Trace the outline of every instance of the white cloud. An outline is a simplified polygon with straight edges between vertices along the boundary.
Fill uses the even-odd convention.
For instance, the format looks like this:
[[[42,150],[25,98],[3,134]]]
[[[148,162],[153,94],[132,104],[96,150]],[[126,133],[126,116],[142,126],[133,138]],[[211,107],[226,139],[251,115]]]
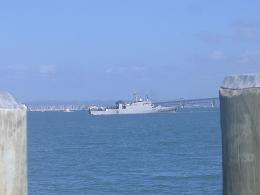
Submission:
[[[232,23],[233,30],[233,34],[236,39],[244,41],[254,41],[259,39],[260,35],[260,25],[256,23],[247,23],[239,21]]]
[[[39,67],[39,73],[43,74],[44,75],[52,75],[56,73],[56,65],[43,65]]]
[[[144,71],[147,68],[143,65],[134,65],[132,66],[126,66],[110,67],[105,70],[105,73],[110,74],[123,74],[127,72],[132,72],[136,73]]]
[[[25,72],[32,71],[32,67],[28,65],[8,65],[7,68],[7,70],[21,73],[21,72]]]
[[[222,51],[214,50],[216,51],[212,51],[209,55],[209,58],[213,60],[221,60],[225,58],[225,56],[223,52]]]
[[[55,74],[56,74],[57,70],[57,66],[55,65],[25,65],[21,64],[23,65],[11,65],[7,66],[6,70],[9,72],[11,72],[20,75],[20,76],[25,75],[31,74],[35,75],[46,76],[51,76]]]
[[[196,33],[195,35],[198,40],[204,43],[209,44],[216,44],[223,43],[229,41],[235,40],[236,41],[251,42],[255,42],[260,40],[260,23],[254,22],[246,22],[237,20],[232,23],[231,24],[230,28],[228,29],[227,30],[226,34],[223,32],[201,31]]]

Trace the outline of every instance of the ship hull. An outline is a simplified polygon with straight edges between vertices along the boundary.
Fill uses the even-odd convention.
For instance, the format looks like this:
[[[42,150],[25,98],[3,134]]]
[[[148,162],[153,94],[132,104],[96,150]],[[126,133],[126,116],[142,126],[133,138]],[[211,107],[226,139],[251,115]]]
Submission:
[[[149,110],[127,109],[116,109],[98,110],[90,110],[90,114],[93,115],[119,115],[136,114],[147,114],[154,113],[171,112],[176,112],[176,107],[163,107],[157,108],[158,107]]]

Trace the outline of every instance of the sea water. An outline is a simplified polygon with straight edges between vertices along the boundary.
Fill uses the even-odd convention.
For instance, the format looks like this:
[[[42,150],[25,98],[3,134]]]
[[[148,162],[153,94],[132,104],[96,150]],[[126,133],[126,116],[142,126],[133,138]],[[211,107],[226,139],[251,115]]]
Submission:
[[[29,195],[69,195],[102,194],[169,194],[178,195],[182,194],[199,195],[218,195],[222,193],[221,142],[221,134],[219,122],[219,111],[214,109],[206,110],[186,110],[176,113],[166,113],[139,115],[91,116],[84,112],[63,113],[59,112],[28,112],[28,155]]]

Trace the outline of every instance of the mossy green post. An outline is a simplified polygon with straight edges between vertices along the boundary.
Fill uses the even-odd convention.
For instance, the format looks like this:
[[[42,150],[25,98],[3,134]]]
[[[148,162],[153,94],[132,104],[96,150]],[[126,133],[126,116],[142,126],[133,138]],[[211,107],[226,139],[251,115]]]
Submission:
[[[223,165],[223,195],[260,195],[260,75],[247,74],[249,75],[239,75],[226,77],[220,89],[221,122],[222,132],[222,143]]]

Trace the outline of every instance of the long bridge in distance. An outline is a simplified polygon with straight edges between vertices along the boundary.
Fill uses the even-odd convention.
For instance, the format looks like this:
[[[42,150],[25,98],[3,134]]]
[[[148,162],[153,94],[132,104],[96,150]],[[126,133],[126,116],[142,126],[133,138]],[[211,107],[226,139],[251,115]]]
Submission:
[[[211,98],[207,98],[193,99],[183,99],[183,98],[171,101],[164,101],[156,102],[153,104],[157,105],[170,106],[175,106],[181,108],[188,108],[205,107],[210,107],[212,108],[219,107],[219,98],[215,97]]]
[[[42,102],[40,103],[32,103],[26,104],[28,108],[29,111],[38,111],[42,112],[47,111],[81,111],[88,110],[89,107],[93,105],[94,104],[84,102],[80,103],[79,102],[75,103],[71,102],[70,103],[46,102],[47,103]],[[219,98],[210,98],[190,99],[184,99],[183,98],[179,99],[170,101],[162,101],[154,102],[154,105],[171,106],[175,106],[179,109],[188,108],[218,108],[219,106]],[[112,106],[110,105],[103,105],[106,106]]]

